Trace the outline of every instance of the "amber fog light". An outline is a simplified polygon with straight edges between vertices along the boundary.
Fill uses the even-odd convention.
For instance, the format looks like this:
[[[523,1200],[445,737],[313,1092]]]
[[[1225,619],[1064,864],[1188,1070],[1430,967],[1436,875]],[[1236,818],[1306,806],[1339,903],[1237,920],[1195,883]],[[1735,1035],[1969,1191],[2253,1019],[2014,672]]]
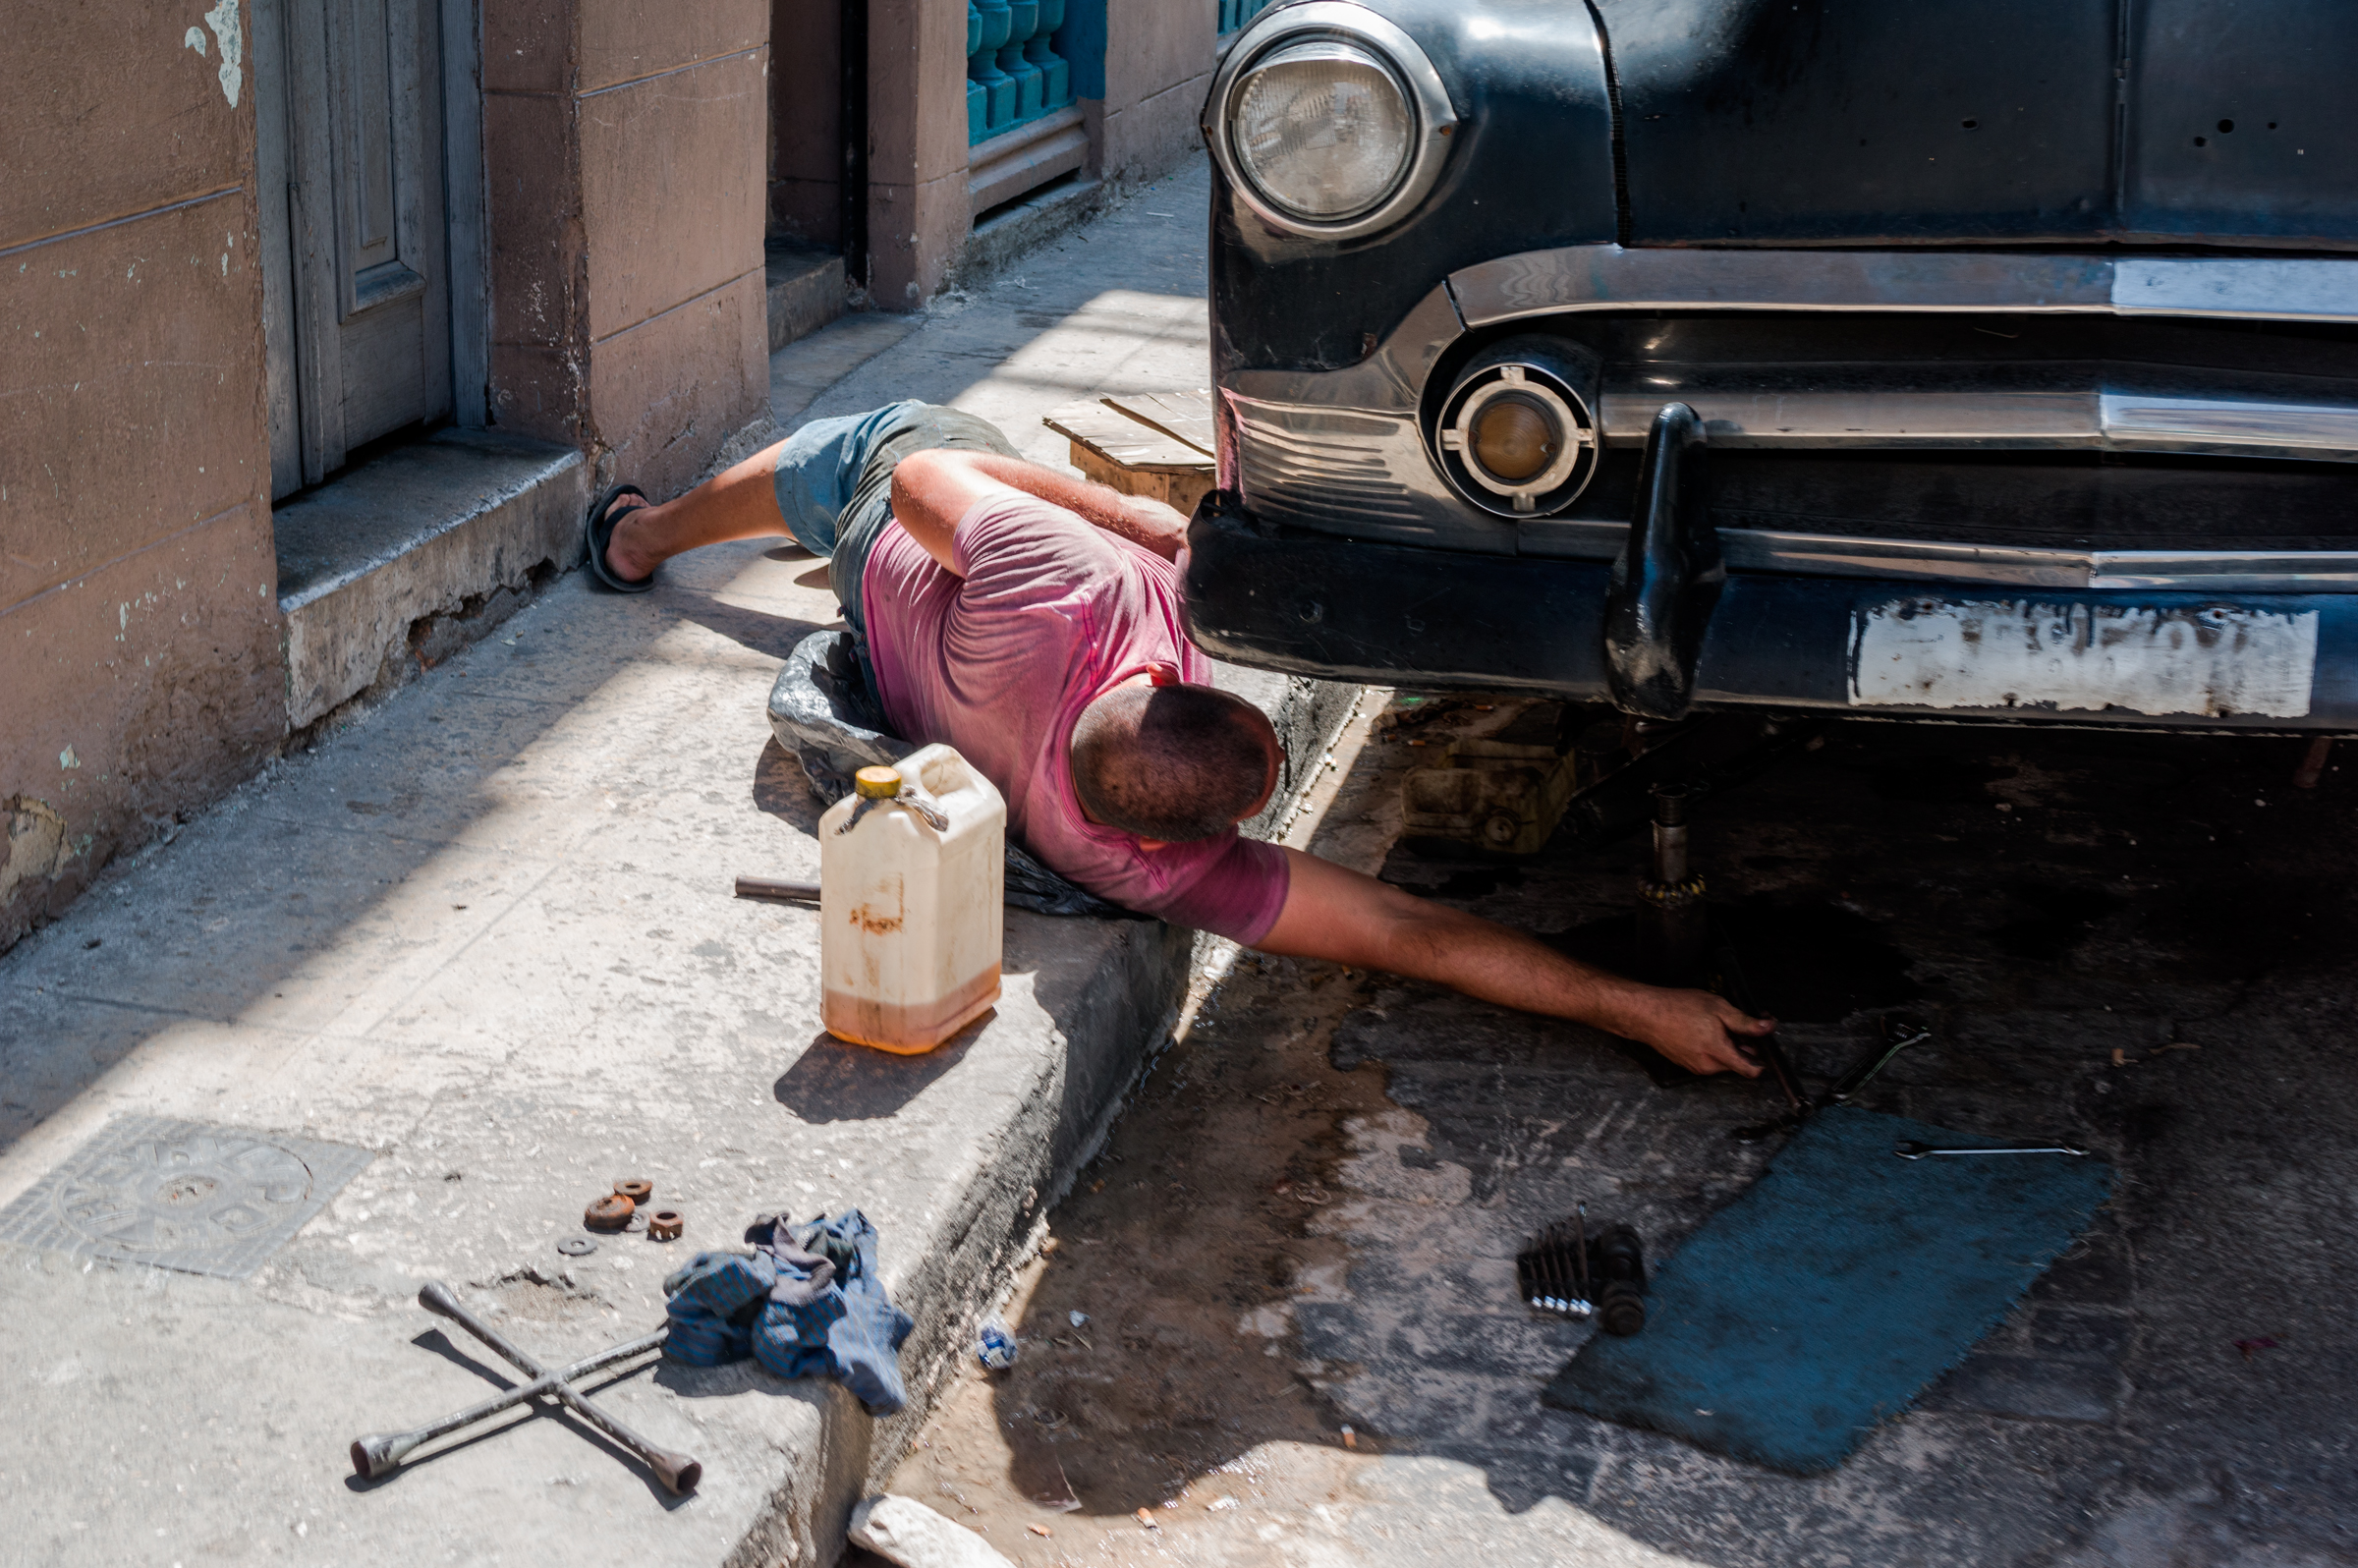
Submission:
[[[1539,404],[1517,397],[1502,397],[1488,403],[1472,422],[1471,454],[1485,472],[1511,484],[1523,483],[1544,473],[1563,449],[1562,433],[1551,417]]]
[[[1488,512],[1511,517],[1545,516],[1569,504],[1584,488],[1595,471],[1598,442],[1592,411],[1596,404],[1597,367],[1594,358],[1577,345],[1553,339],[1509,339],[1475,360],[1457,378],[1439,411],[1434,433],[1437,464],[1461,495]]]

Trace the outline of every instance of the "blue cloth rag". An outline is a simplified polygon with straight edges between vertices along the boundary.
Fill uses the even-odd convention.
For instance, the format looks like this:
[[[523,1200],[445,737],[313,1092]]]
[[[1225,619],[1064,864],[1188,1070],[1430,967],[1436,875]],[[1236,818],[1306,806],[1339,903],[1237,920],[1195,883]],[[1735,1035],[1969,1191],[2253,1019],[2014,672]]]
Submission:
[[[878,1233],[857,1209],[797,1226],[782,1215],[758,1222],[749,1236],[758,1245],[755,1254],[702,1254],[665,1280],[670,1325],[665,1354],[690,1365],[710,1367],[752,1356],[780,1376],[828,1375],[844,1383],[874,1417],[897,1413],[906,1403],[897,1353],[915,1325],[912,1317],[889,1301],[877,1263]]]
[[[853,1392],[873,1417],[894,1414],[906,1404],[897,1353],[915,1325],[912,1317],[889,1301],[877,1263],[877,1231],[857,1209],[795,1228],[779,1217],[764,1249],[777,1263],[778,1281],[753,1334],[754,1355],[772,1371],[787,1378],[820,1373],[833,1376]]]
[[[690,1365],[710,1368],[753,1355],[752,1325],[776,1282],[776,1266],[764,1254],[704,1253],[664,1280],[669,1323],[665,1355]]]
[[[1895,1157],[1899,1142],[1997,1147],[1998,1142],[1864,1110],[1833,1107],[1811,1118],[1751,1191],[1707,1221],[1651,1278],[1645,1329],[1629,1339],[1597,1335],[1556,1374],[1544,1399],[1607,1420],[1661,1430],[1698,1446],[1795,1474],[1818,1474],[1838,1466],[1877,1424],[1901,1411],[2001,1319],[2038,1275],[2083,1232],[2110,1191],[2112,1168],[2096,1158],[2039,1154]]]

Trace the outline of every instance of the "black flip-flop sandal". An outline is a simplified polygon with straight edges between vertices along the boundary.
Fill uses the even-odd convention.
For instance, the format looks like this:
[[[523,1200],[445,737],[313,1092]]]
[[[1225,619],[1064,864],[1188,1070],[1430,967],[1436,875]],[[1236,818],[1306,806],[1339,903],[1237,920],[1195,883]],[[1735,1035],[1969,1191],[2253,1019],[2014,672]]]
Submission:
[[[608,591],[623,593],[638,593],[649,590],[656,581],[653,572],[639,580],[623,580],[611,570],[606,561],[606,553],[617,519],[613,510],[615,502],[628,495],[646,500],[645,492],[631,484],[617,484],[610,487],[591,504],[586,519],[588,562],[593,581]]]

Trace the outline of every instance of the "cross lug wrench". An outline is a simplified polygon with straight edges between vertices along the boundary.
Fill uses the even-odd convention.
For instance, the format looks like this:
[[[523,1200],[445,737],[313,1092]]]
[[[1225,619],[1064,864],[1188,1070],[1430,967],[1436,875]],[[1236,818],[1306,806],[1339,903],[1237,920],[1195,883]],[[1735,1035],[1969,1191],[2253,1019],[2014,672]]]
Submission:
[[[366,1434],[353,1441],[351,1453],[355,1474],[365,1480],[377,1480],[399,1467],[408,1455],[422,1444],[529,1401],[553,1394],[558,1384],[578,1381],[605,1368],[660,1348],[668,1336],[667,1326],[577,1362],[409,1432]]]
[[[701,1481],[702,1465],[697,1459],[661,1448],[632,1431],[569,1385],[571,1379],[662,1344],[668,1330],[659,1330],[554,1372],[518,1348],[466,1308],[443,1282],[429,1280],[420,1289],[419,1304],[430,1312],[452,1319],[533,1381],[409,1433],[375,1435],[355,1440],[351,1450],[356,1473],[367,1479],[385,1473],[421,1442],[532,1398],[552,1396],[646,1464],[668,1489],[679,1495],[693,1491]]]

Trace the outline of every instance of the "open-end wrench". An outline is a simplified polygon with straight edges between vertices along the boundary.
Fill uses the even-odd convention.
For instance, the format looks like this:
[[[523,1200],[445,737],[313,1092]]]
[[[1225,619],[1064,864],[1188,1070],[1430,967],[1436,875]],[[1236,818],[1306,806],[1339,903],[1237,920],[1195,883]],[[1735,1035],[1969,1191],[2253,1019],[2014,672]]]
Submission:
[[[1900,1051],[1932,1038],[1932,1029],[1912,1020],[1887,1017],[1882,1022],[1883,1041],[1859,1060],[1840,1080],[1822,1094],[1818,1102],[1818,1108],[1846,1103],[1885,1068]]]
[[[449,1317],[536,1382],[548,1381],[547,1392],[646,1463],[673,1493],[684,1494],[695,1489],[701,1478],[701,1462],[692,1457],[665,1450],[646,1440],[610,1417],[529,1355],[510,1344],[502,1335],[468,1311],[440,1281],[428,1281],[420,1290],[419,1303],[430,1312]]]
[[[2040,1154],[2086,1155],[2087,1149],[2066,1146],[1955,1147],[1933,1146],[1914,1141],[1904,1141],[1896,1145],[1894,1152],[1898,1157],[1911,1160],[1937,1155]]]

